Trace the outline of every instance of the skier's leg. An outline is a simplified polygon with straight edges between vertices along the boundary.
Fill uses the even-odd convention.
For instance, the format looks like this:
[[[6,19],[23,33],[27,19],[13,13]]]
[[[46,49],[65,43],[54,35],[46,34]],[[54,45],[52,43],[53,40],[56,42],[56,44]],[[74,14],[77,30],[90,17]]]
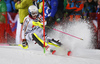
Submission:
[[[33,40],[35,40],[43,49],[44,41],[43,41],[43,29],[39,28],[35,30],[34,33],[32,35]],[[50,51],[52,54],[55,52],[55,50],[51,49],[51,47],[48,46],[47,41],[45,41],[45,48],[46,48],[46,50]],[[46,39],[47,35],[45,34],[45,39]],[[52,52],[51,50],[53,50]],[[53,53],[52,53],[53,52]]]
[[[34,32],[32,36],[35,41],[43,48],[44,42],[36,33],[35,34]],[[46,50],[50,51],[53,55],[56,51],[56,50],[51,49],[47,44],[46,41],[45,44]]]
[[[33,40],[35,40],[42,48],[44,44],[44,41],[35,33],[33,33],[32,36]],[[47,46],[47,43],[45,41],[45,46]]]

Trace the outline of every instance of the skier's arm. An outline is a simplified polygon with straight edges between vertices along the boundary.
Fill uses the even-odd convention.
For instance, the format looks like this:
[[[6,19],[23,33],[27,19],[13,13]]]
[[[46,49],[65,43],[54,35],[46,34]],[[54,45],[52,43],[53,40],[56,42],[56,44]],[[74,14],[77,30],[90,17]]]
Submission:
[[[25,39],[25,34],[27,27],[28,23],[26,22],[27,20],[27,18],[25,18],[22,26],[22,39]]]
[[[32,21],[32,24],[35,26],[40,26],[38,27],[43,28],[43,24],[38,21],[39,22]]]
[[[43,16],[41,15],[40,14],[38,18],[40,23],[43,24]],[[44,18],[44,20],[46,26],[47,22]]]

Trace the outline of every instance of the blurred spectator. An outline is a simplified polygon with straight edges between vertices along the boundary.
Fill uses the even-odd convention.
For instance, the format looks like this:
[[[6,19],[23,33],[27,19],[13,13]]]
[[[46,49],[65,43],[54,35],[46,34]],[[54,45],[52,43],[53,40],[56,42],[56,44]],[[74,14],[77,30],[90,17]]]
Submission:
[[[42,2],[42,0],[37,0],[37,4],[38,3]]]
[[[37,6],[38,8],[37,1],[38,0],[33,0],[33,5]]]
[[[84,9],[84,19],[88,18],[89,17],[91,13],[95,13],[96,11],[96,6],[97,4],[92,0],[87,0],[87,2],[83,5],[85,6]]]
[[[99,2],[97,1],[99,0],[94,0],[95,3]]]
[[[98,4],[96,13],[100,14],[100,0],[98,0]]]
[[[43,15],[43,2],[41,1],[39,2],[38,3],[39,7],[38,8],[39,13],[42,15]]]
[[[68,10],[66,10],[66,7],[69,1],[70,0],[64,0],[64,10],[63,14],[64,12],[64,17],[63,17],[65,20],[68,15]]]
[[[13,11],[11,3],[11,0],[5,0],[7,8],[7,12],[12,12]]]
[[[0,23],[5,23],[5,17],[1,14],[5,14],[6,10],[7,12],[6,2],[5,4],[4,0],[0,0]]]
[[[53,23],[54,21],[60,21],[63,16],[64,5],[63,5],[64,0],[58,0],[58,6],[56,8],[57,8],[57,10],[53,18]],[[36,5],[38,8],[39,9],[39,13],[43,15],[43,11],[42,8],[43,8],[43,3],[42,0],[38,0],[36,4],[36,1],[33,2],[34,5]],[[49,5],[48,7],[50,6],[51,9],[51,5],[49,5],[49,3],[48,4]],[[47,2],[47,0],[44,1]],[[51,1],[51,0],[48,0],[48,1]],[[47,21],[49,18],[47,18]],[[53,5],[52,5],[53,6]]]
[[[5,17],[2,15],[6,15],[7,7],[6,6],[6,2],[5,4],[4,0],[0,0],[0,43],[5,43],[6,42],[5,39]]]
[[[58,0],[58,9],[56,10],[60,10],[63,11],[64,9],[64,0]]]
[[[99,17],[100,13],[100,0],[98,0],[98,4],[96,12],[97,16],[96,18],[99,22],[100,20],[100,15]]]
[[[39,6],[42,1],[43,0],[36,0],[37,2],[37,4],[38,10],[40,6]],[[42,5],[43,5],[43,4],[42,3]]]
[[[12,2],[11,0],[12,12],[17,13],[18,11],[15,7],[15,3],[19,0],[13,0]]]
[[[100,0],[98,0],[98,4],[96,14],[97,12],[97,16],[98,26],[98,49],[100,49]]]
[[[43,15],[43,4],[42,0],[34,0],[33,3],[33,5],[37,6],[38,10],[41,15]]]
[[[58,0],[45,0],[45,6],[44,4],[45,8],[44,11],[45,9],[45,17],[47,21],[47,25],[50,25],[54,23],[55,22],[55,18],[54,18],[57,11],[58,4]]]
[[[78,20],[76,21],[80,20],[80,19],[82,15],[82,10],[84,6],[84,4],[80,1],[82,0],[69,0],[67,5],[66,8],[66,12],[68,12],[69,18],[70,16],[69,21],[71,21],[72,22],[75,15],[75,20]]]
[[[58,0],[58,4],[57,11],[55,15],[55,21],[60,22],[62,20],[64,13],[64,0]]]
[[[86,17],[85,10],[86,12],[86,5],[85,5],[87,1],[88,0],[82,0],[82,2],[84,5],[83,9],[82,10],[82,18],[85,19]]]
[[[28,7],[31,5],[33,5],[33,1],[35,0],[20,0],[22,1],[17,1],[15,4],[15,8],[18,9],[20,21],[21,24],[23,24],[24,16],[25,18],[28,14]]]
[[[64,11],[66,9],[67,3],[68,0],[64,0],[63,4],[64,6]]]
[[[33,5],[37,6],[39,13],[42,14],[43,3],[42,0],[34,0],[33,3]]]

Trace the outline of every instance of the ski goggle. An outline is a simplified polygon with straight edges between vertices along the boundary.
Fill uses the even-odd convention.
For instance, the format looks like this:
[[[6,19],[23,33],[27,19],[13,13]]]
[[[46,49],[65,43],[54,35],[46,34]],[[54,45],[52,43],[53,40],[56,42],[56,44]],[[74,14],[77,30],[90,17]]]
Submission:
[[[38,12],[35,12],[30,14],[33,16],[37,16],[38,14]]]

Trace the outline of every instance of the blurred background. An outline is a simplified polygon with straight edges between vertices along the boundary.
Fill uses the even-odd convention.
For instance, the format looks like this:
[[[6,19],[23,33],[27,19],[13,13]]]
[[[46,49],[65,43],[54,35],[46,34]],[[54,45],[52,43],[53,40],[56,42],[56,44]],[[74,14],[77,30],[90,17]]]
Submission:
[[[68,22],[72,23],[77,22],[84,22],[84,21],[91,25],[92,25],[92,31],[95,35],[95,38],[93,39],[95,44],[95,48],[98,49],[100,49],[100,0],[44,0],[45,2],[44,6],[45,18],[47,22],[48,27],[49,26],[53,26],[51,25],[55,26],[62,25],[64,23],[68,23]],[[43,4],[42,0],[0,0],[0,43],[14,43],[18,44],[21,43],[21,33],[24,17],[28,15],[28,7],[31,5],[36,5],[38,7],[39,13],[39,14],[43,15]],[[88,34],[89,33],[85,34],[88,35]]]

